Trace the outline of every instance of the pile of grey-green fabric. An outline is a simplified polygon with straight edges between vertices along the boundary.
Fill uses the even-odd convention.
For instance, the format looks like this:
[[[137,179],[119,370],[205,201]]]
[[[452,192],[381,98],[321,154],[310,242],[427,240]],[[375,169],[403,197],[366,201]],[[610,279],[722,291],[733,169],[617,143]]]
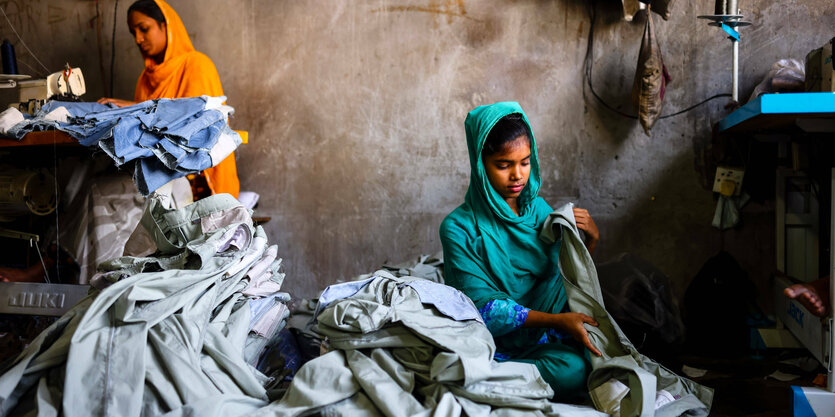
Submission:
[[[152,256],[116,258],[99,266],[100,273],[90,282],[95,288],[92,293],[40,335],[12,362],[6,364],[0,377],[0,415],[129,416],[152,415],[183,415],[218,416],[239,415],[268,404],[266,388],[271,380],[250,364],[263,347],[262,339],[271,337],[251,332],[261,316],[287,297],[273,296],[256,317],[251,306],[253,301],[266,298],[265,289],[279,287],[284,275],[276,273],[280,260],[268,258],[275,249],[268,246],[264,229],[253,226],[249,211],[230,195],[220,194],[199,201],[179,210],[167,209],[160,199],[151,198],[141,221],[159,249]],[[273,323],[260,323],[262,330],[277,332],[286,317],[284,312],[272,310]]]
[[[336,415],[355,416],[486,416],[490,415],[547,416],[599,416],[606,415],[588,407],[548,402],[554,393],[531,363],[493,361],[495,344],[475,307],[468,298],[453,288],[416,277],[397,277],[381,269],[365,280],[333,285],[320,294],[316,314],[316,331],[327,337],[329,352],[305,364],[296,375],[285,397],[252,414],[258,416]]]
[[[288,320],[287,326],[295,336],[302,360],[306,362],[320,355],[323,348],[324,336],[314,330],[315,324],[314,314],[317,308],[318,297],[311,299],[303,299],[296,303]],[[444,285],[443,270],[443,252],[432,254],[421,254],[398,263],[387,262],[380,266],[380,270],[386,271],[397,277],[414,277],[421,278]],[[374,277],[376,273],[369,273],[354,277],[351,281],[361,281]]]

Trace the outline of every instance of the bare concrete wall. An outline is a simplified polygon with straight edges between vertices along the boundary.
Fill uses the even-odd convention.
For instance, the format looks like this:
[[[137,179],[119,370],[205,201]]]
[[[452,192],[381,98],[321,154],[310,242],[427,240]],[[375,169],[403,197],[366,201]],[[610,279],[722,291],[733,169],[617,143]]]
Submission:
[[[702,188],[699,168],[713,125],[727,113],[721,98],[680,117],[662,120],[647,137],[636,122],[613,114],[583,95],[582,68],[589,25],[585,0],[426,0],[378,1],[170,0],[183,19],[197,49],[214,59],[230,103],[237,110],[232,127],[250,131],[252,141],[237,152],[242,187],[262,194],[259,215],[273,217],[265,227],[285,260],[286,288],[299,297],[310,297],[329,283],[373,270],[378,264],[441,250],[437,230],[442,218],[463,201],[469,175],[462,120],[474,106],[504,100],[519,100],[532,122],[540,150],[543,179],[542,194],[553,206],[570,200],[592,212],[602,233],[598,262],[625,251],[643,256],[672,278],[677,292],[681,294],[704,261],[725,245],[764,290],[773,261],[773,215],[770,203],[748,205],[745,228],[721,235],[710,226],[714,205],[713,195]],[[99,1],[103,34],[97,42],[95,2],[88,0],[0,1],[22,35],[50,69],[57,70],[66,61],[84,67],[91,101],[107,91],[101,75],[109,73],[114,0]],[[719,32],[694,16],[712,12],[713,1],[676,2],[671,21],[656,20],[658,35],[673,82],[669,86],[664,113],[674,112],[730,88],[730,44]],[[835,34],[835,3],[825,0],[772,2],[747,0],[740,3],[755,27],[745,31],[742,52],[742,97],[746,97],[776,59],[800,58]],[[595,49],[595,87],[607,101],[627,112],[643,21],[628,23],[618,19],[619,1],[599,1]],[[130,98],[142,64],[124,23],[129,1],[120,1],[117,16],[115,96]],[[13,39],[5,25],[1,34]]]

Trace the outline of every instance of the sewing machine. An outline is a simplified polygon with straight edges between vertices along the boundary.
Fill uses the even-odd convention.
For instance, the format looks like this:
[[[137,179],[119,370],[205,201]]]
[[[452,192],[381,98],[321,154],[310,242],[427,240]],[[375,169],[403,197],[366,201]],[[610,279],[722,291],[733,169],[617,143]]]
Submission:
[[[82,72],[80,68],[70,68],[68,64],[64,70],[50,74],[46,79],[28,80],[16,82],[19,88],[19,103],[13,103],[10,107],[18,108],[21,112],[34,113],[48,100],[75,101],[79,101],[79,97],[86,92],[86,87]]]

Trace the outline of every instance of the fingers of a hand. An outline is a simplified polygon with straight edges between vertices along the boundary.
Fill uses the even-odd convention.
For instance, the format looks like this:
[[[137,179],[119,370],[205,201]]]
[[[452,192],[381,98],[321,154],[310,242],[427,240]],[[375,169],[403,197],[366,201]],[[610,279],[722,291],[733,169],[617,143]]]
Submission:
[[[587,333],[585,333],[583,337],[583,342],[586,347],[593,353],[597,356],[602,356],[602,354],[591,342],[589,338]]]
[[[583,317],[583,322],[591,325],[597,327],[599,326],[598,322],[593,318],[589,316],[584,314]]]

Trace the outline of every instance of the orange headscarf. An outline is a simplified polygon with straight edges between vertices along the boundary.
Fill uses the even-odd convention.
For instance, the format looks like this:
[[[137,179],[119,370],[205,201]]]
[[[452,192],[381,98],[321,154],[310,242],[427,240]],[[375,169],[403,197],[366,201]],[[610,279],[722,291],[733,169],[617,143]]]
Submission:
[[[223,92],[218,73],[212,61],[205,55],[195,50],[183,24],[177,13],[163,0],[154,0],[161,10],[166,20],[167,44],[163,61],[159,65],[150,57],[145,57],[145,68],[138,79],[134,100],[138,102],[160,98],[174,98],[195,97],[203,95],[214,96],[222,96]],[[212,193],[229,193],[237,198],[240,187],[233,153],[215,167],[204,170],[205,177]]]

